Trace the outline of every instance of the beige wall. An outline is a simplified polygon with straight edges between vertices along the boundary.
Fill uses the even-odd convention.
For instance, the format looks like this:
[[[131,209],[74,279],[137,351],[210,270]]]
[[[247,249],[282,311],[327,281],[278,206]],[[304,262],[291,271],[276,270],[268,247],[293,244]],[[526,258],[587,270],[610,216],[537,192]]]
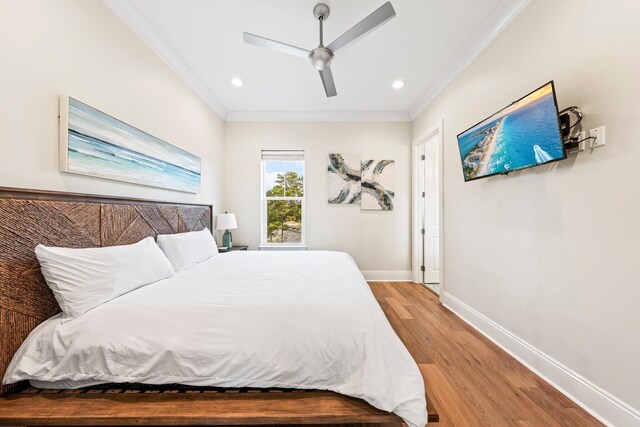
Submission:
[[[213,203],[216,210],[222,203],[222,171],[224,124],[185,84],[99,1],[65,0],[48,1],[16,0],[0,0],[0,151],[1,155],[0,186],[6,186],[137,197],[175,201]],[[58,97],[62,94],[70,95],[141,129],[202,157],[202,190],[196,195],[58,172]]]
[[[638,267],[640,260],[640,186],[638,182],[640,104],[638,100],[640,68],[640,8],[635,0],[610,2],[598,0],[535,0],[413,123],[413,136],[418,136],[439,119],[444,117],[444,254],[446,291],[540,350],[636,408],[640,408],[640,279]],[[606,125],[607,145],[592,152],[588,150],[556,164],[464,184],[455,135],[551,79],[555,80],[560,108],[577,105],[585,109],[585,129]]]
[[[361,270],[384,272],[371,274],[377,278],[409,278],[410,263],[410,153],[411,123],[320,123],[226,122],[225,142],[226,209],[236,214],[239,227],[233,234],[235,242],[248,244],[255,248],[260,245],[260,165],[262,149],[305,149],[306,201],[306,238],[309,248],[346,251],[353,256]],[[327,204],[327,155],[334,152],[359,153],[365,158],[396,159],[394,211],[361,211],[359,206],[331,205]]]

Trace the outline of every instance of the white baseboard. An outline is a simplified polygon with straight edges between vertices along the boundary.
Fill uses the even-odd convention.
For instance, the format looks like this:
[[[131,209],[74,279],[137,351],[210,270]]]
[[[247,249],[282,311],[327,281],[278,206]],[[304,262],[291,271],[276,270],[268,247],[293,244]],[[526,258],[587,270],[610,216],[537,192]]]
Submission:
[[[385,270],[363,270],[361,272],[367,281],[412,281],[412,271],[393,270],[383,271]]]
[[[541,377],[606,425],[618,427],[640,427],[640,412],[562,364],[548,355],[539,350],[455,297],[445,292],[441,298],[441,302],[448,308],[535,373]]]

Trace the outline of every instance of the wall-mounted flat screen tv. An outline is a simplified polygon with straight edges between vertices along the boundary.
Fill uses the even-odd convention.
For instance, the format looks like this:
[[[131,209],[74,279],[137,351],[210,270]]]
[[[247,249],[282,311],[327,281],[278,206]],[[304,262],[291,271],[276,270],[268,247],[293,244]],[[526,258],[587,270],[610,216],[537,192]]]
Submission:
[[[564,159],[566,155],[565,147],[561,136],[557,104],[553,80],[458,135],[458,142],[465,182],[498,174],[502,174]]]

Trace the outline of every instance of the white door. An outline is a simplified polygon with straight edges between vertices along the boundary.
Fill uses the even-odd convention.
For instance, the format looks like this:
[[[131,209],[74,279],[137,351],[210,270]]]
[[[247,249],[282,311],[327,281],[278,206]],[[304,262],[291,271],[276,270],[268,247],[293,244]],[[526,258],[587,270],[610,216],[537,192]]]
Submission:
[[[423,170],[424,183],[423,204],[423,225],[424,233],[423,235],[424,273],[423,283],[434,284],[438,284],[440,280],[440,255],[439,251],[440,245],[440,237],[439,233],[440,227],[440,148],[437,135],[425,142],[420,151],[424,153]]]

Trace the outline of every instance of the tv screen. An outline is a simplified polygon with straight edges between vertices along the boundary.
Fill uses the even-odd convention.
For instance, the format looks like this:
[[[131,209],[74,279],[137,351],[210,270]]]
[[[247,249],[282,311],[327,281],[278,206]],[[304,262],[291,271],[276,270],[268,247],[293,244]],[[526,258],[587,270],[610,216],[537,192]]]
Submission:
[[[553,82],[549,82],[493,115],[461,133],[457,136],[465,182],[498,174],[505,174],[511,171],[523,169],[567,158],[560,130],[557,104]]]

